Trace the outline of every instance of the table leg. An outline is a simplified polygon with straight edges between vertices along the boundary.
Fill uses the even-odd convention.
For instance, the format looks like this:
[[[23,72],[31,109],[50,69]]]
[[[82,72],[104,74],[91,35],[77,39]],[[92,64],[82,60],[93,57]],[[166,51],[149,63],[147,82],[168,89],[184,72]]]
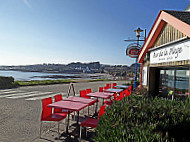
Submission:
[[[68,134],[69,125],[69,121],[70,111],[68,111],[68,119],[66,129],[66,133]]]
[[[94,115],[92,117],[98,116],[97,110],[98,108],[98,97],[97,100],[95,111]]]
[[[98,104],[98,99],[97,97],[97,102],[95,110],[95,114],[97,114]]]
[[[77,116],[78,114],[77,119],[77,124],[79,124],[79,111],[77,111]]]
[[[104,104],[104,98],[102,104],[103,106]]]

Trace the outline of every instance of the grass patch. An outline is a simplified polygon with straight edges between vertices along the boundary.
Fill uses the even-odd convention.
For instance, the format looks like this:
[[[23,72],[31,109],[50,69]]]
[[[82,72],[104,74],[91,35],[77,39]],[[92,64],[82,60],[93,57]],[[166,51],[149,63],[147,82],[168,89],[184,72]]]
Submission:
[[[31,81],[16,81],[13,83],[17,86],[28,86],[41,85],[45,85],[56,84],[60,84],[74,82],[76,81],[69,79],[66,80],[41,80],[37,81],[39,80]]]
[[[111,81],[107,79],[95,79],[93,80],[86,80],[90,82],[103,81]]]

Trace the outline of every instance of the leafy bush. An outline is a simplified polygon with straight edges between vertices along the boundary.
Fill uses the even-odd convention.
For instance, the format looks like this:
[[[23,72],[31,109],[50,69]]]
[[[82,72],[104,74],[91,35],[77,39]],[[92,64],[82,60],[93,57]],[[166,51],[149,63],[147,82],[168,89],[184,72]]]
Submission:
[[[142,96],[134,96],[130,96],[120,101],[115,102],[111,107],[107,109],[105,114],[101,117],[97,129],[96,127],[97,136],[93,139],[96,141],[103,142],[101,141],[108,142],[120,142],[125,141],[129,142],[133,141],[142,142],[147,142],[151,141],[155,142],[166,141],[175,141],[184,142],[190,140],[189,132],[190,126],[190,102],[188,98],[186,101],[177,101],[167,100],[163,98],[150,98]]]
[[[140,95],[147,96],[148,94],[148,93],[147,89],[142,86],[141,88],[140,84],[136,89],[134,93],[136,95]]]
[[[0,76],[0,89],[5,89],[14,87],[13,82],[14,82],[14,78],[12,77],[4,77]]]

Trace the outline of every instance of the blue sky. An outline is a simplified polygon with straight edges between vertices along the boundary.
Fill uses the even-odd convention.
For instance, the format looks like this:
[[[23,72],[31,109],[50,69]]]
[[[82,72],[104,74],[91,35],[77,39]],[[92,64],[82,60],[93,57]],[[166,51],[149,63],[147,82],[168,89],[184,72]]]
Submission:
[[[156,17],[160,10],[183,10],[190,4],[190,0],[0,0],[0,49],[1,53],[0,60],[0,65],[23,65],[45,63],[55,63],[66,64],[72,62],[93,62],[98,61],[103,64],[112,64],[130,65],[135,62],[135,59],[130,58],[125,55],[126,46],[130,43],[124,42],[124,39],[136,39],[134,31],[138,26],[142,29],[147,29],[147,33],[148,33]]]

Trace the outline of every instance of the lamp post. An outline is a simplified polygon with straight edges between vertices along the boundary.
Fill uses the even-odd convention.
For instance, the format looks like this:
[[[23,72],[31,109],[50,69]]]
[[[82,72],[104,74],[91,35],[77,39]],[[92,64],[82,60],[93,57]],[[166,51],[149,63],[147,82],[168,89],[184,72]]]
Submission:
[[[145,30],[145,34],[144,39],[140,39],[141,35],[140,37],[141,32],[143,32],[143,30],[139,28],[138,28],[135,30],[133,31],[137,33],[136,34],[137,39],[135,40],[125,40],[123,41],[131,42],[136,41],[137,43],[137,47],[136,45],[137,49],[140,45],[139,46],[139,41],[145,41],[146,37],[146,28]],[[136,58],[135,67],[135,75],[134,84],[134,88],[138,87],[137,86],[137,66],[138,54],[138,52],[136,56],[133,56]],[[128,53],[130,52],[128,50],[127,53],[128,51],[127,55],[129,55],[131,57]],[[130,48],[132,47],[127,47]]]
[[[137,86],[137,63],[138,57],[136,58],[135,69],[135,75],[134,88],[138,87]],[[133,31],[136,32],[137,41],[137,45],[139,45],[139,43],[140,33],[144,31],[139,28],[136,30]]]

